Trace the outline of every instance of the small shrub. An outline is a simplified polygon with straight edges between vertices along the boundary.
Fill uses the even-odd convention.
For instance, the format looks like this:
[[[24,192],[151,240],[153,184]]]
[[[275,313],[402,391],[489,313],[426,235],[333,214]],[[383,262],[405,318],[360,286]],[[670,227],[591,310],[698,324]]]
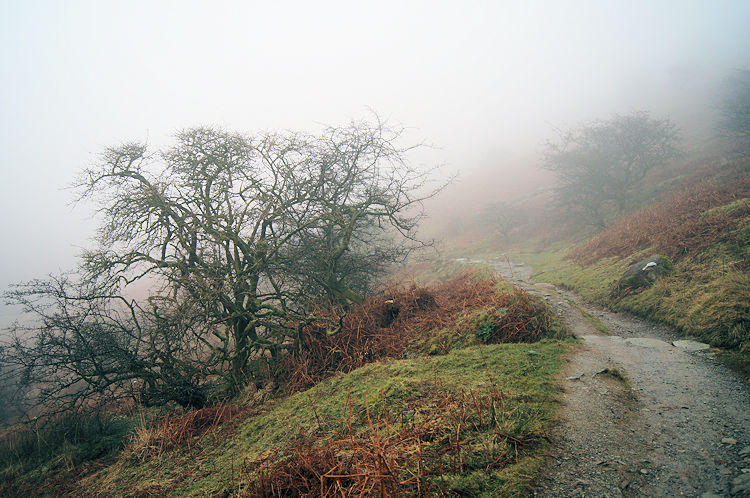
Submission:
[[[487,321],[479,327],[476,333],[478,337],[483,343],[487,343],[488,341],[495,331],[495,323],[492,321]]]
[[[493,307],[484,310],[475,318],[473,328],[478,338],[484,343],[536,342],[544,338],[563,338],[566,334],[564,328],[543,302],[520,289],[515,289],[507,293],[499,293]]]

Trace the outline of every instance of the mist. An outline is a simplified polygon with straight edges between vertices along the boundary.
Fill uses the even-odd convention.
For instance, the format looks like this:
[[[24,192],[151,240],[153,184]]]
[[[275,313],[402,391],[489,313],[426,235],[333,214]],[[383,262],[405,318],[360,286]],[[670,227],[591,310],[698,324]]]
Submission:
[[[1,224],[0,287],[75,267],[76,254],[91,243],[96,224],[90,205],[72,205],[76,195],[68,187],[78,171],[94,162],[104,147],[132,139],[161,145],[182,128],[206,123],[248,133],[260,130],[318,131],[325,124],[340,124],[376,113],[383,119],[406,127],[410,140],[430,144],[412,158],[425,167],[442,164],[447,174],[457,171],[464,193],[442,203],[444,210],[475,209],[490,196],[511,196],[533,189],[540,180],[535,166],[541,144],[558,129],[618,113],[642,110],[669,117],[682,129],[685,146],[698,147],[711,132],[718,85],[730,71],[750,65],[750,3],[739,1],[597,2],[380,2],[370,5],[347,2],[63,2],[4,2],[0,7],[0,51],[2,55],[0,149],[2,219]],[[16,312],[2,307],[0,321],[4,326]]]

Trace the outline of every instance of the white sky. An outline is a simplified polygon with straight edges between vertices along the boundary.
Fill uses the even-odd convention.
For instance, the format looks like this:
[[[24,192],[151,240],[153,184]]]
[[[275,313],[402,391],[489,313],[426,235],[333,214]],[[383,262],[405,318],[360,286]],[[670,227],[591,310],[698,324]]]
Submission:
[[[68,206],[73,194],[65,188],[81,168],[92,162],[103,147],[136,138],[162,144],[176,129],[199,124],[216,124],[246,132],[270,129],[314,129],[319,123],[344,124],[350,119],[368,116],[368,106],[387,118],[416,129],[414,136],[440,147],[419,160],[446,163],[453,170],[463,170],[533,152],[550,133],[549,123],[563,126],[638,108],[671,115],[677,121],[698,116],[713,96],[701,93],[729,69],[750,66],[750,1],[661,1],[655,0],[438,2],[218,1],[0,1],[0,292],[10,283],[73,267],[75,255],[93,231],[86,209]]]

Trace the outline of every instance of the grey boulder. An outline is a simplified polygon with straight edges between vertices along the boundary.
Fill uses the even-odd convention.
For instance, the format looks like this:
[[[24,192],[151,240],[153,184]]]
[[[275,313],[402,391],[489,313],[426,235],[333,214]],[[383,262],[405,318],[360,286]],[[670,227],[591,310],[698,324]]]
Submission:
[[[663,256],[655,255],[634,264],[623,274],[618,284],[619,289],[629,288],[634,289],[650,286],[658,277],[668,274],[671,270],[672,266],[671,260]]]

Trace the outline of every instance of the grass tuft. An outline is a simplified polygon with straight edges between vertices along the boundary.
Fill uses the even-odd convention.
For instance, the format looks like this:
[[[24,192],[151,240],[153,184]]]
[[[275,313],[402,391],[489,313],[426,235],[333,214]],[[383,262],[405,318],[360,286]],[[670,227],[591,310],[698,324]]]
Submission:
[[[133,426],[131,420],[97,412],[91,413],[78,412],[33,422],[25,426],[7,430],[0,440],[0,494],[4,496],[13,496],[30,493],[41,494],[46,486],[39,486],[46,480],[68,480],[81,473],[85,473],[93,462],[106,460],[121,451],[125,444],[126,436]]]

